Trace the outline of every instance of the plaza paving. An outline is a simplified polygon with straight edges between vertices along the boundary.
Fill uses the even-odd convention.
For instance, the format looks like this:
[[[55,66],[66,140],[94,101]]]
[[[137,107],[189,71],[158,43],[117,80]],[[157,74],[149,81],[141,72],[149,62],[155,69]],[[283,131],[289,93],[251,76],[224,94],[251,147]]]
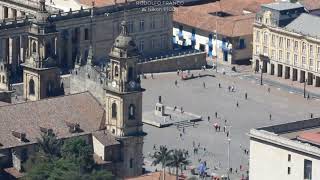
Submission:
[[[216,132],[212,125],[215,123],[221,124],[221,131],[227,119],[227,129],[230,125],[230,136],[231,140],[230,147],[231,166],[234,170],[242,164],[247,168],[248,164],[248,156],[243,153],[243,149],[249,149],[249,139],[246,134],[250,129],[275,124],[290,122],[309,118],[311,112],[315,117],[320,116],[320,101],[316,100],[306,100],[300,95],[290,93],[277,88],[271,87],[270,94],[267,90],[268,86],[263,86],[257,85],[255,81],[246,80],[240,76],[229,76],[218,74],[214,77],[207,77],[184,81],[180,80],[176,73],[167,73],[163,74],[154,74],[154,79],[149,78],[142,81],[142,86],[147,89],[143,97],[143,111],[152,111],[160,94],[164,103],[169,106],[182,106],[185,111],[191,112],[206,117],[210,115],[211,119],[209,123],[206,118],[195,127],[191,126],[185,128],[186,133],[180,138],[180,131],[174,126],[163,128],[158,128],[144,124],[144,131],[148,133],[145,139],[144,149],[145,161],[147,169],[153,169],[149,165],[153,160],[147,155],[153,152],[153,146],[166,145],[170,148],[174,148],[187,149],[191,155],[192,164],[196,167],[199,163],[199,159],[206,161],[209,168],[209,172],[214,172],[220,174],[225,174],[228,164],[227,157],[228,143],[226,133],[220,132]],[[199,155],[193,155],[193,141],[202,148],[199,152]],[[232,175],[230,179],[239,179],[242,174],[246,174],[245,170]],[[235,92],[228,92],[228,85],[235,86]],[[215,73],[212,71],[208,70],[200,73]],[[248,93],[248,98],[246,101],[243,94]],[[218,112],[218,119],[214,118],[215,112]],[[175,80],[178,80],[178,86],[173,85]],[[206,82],[206,88],[203,88],[203,82]],[[272,114],[272,120],[268,119],[270,114]],[[223,87],[218,89],[218,83]],[[213,170],[214,165],[219,169]],[[235,106],[238,101],[239,107]],[[206,152],[202,149],[206,147]],[[191,73],[198,73],[199,71]]]

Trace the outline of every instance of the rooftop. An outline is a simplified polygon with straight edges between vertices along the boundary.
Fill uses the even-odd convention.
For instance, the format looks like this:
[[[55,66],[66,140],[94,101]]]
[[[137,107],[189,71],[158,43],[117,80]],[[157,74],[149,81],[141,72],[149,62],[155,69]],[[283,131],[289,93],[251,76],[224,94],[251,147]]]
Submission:
[[[301,2],[307,10],[313,11],[311,10],[316,10],[320,9],[320,1],[318,0],[302,0]]]
[[[282,2],[281,2],[276,2],[268,4],[264,4],[261,6],[276,10],[280,11],[284,10],[288,10],[293,9],[302,8],[303,6],[299,3]]]
[[[308,145],[305,147],[316,147],[310,150],[320,155],[320,118],[314,118],[310,119],[282,124],[259,128],[255,130],[250,130],[250,136],[255,137],[260,137],[268,141],[275,143],[280,143],[283,145],[290,145],[290,147],[303,148],[306,143]]]
[[[37,101],[33,101],[17,104],[4,106],[0,107],[0,143],[3,145],[0,148],[5,148],[22,145],[26,142],[20,142],[16,135],[14,136],[12,131],[23,134],[25,135],[28,142],[33,143],[41,136],[40,126],[42,128],[52,129],[55,134],[60,138],[72,136],[74,135],[69,130],[71,124],[79,124],[82,131],[82,133],[90,133],[99,130],[104,121],[104,109],[94,97],[88,92],[85,92],[77,94],[45,99]]]
[[[184,24],[199,29],[210,32],[214,32],[216,29],[219,34],[231,37],[243,36],[252,34],[253,24],[255,18],[255,14],[259,8],[261,4],[273,2],[273,0],[222,0],[215,2],[190,6],[184,6],[176,7],[174,13],[174,21],[178,23]],[[212,15],[219,12],[223,12],[224,14],[228,14],[228,16],[221,17]],[[245,14],[242,12],[247,8],[254,13]]]
[[[316,27],[320,27],[320,17],[305,13],[303,13],[284,28],[286,29],[306,36],[310,36],[320,38],[320,29],[318,28],[313,28]]]

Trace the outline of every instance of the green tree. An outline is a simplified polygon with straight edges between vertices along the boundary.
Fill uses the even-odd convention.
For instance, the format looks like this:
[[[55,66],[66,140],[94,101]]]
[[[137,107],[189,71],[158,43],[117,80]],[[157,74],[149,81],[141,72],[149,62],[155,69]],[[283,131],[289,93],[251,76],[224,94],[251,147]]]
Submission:
[[[57,137],[52,133],[42,133],[40,138],[37,139],[37,143],[39,148],[39,152],[43,153],[43,155],[44,155],[50,159],[58,157],[60,157],[60,153],[61,145],[62,145],[61,140],[57,139]]]
[[[179,168],[181,168],[191,163],[189,162],[188,157],[188,156],[186,152],[186,151],[180,149],[176,149],[174,150],[173,150],[170,156],[171,156],[170,161],[168,165],[171,167],[174,167],[175,169],[176,180],[178,180],[178,172]]]
[[[87,144],[85,140],[80,138],[78,138],[74,139],[66,140],[61,150],[62,156],[64,159],[68,159],[72,161],[79,166],[80,170],[82,171],[82,170],[86,171],[91,170],[94,164],[92,146],[88,144]]]
[[[59,152],[53,151],[51,147],[47,148],[53,143],[43,143],[46,145],[41,145],[40,151],[31,157],[31,160],[28,160],[30,168],[26,175],[25,179],[30,180],[95,180],[110,180],[115,179],[110,172],[102,170],[96,170],[93,168],[95,164],[94,163],[92,154],[92,148],[85,140],[78,138],[66,140],[62,148],[59,148]],[[61,155],[63,156],[51,156],[55,158],[45,158],[44,153]],[[46,139],[41,142],[48,142],[46,136],[41,137]],[[51,149],[50,151],[47,149]]]
[[[156,165],[161,164],[162,168],[163,176],[162,175],[163,180],[165,180],[165,170],[168,165],[170,162],[171,154],[172,150],[167,150],[169,149],[165,146],[160,146],[158,151],[155,152],[152,156],[152,158],[155,160],[151,163],[154,165]]]

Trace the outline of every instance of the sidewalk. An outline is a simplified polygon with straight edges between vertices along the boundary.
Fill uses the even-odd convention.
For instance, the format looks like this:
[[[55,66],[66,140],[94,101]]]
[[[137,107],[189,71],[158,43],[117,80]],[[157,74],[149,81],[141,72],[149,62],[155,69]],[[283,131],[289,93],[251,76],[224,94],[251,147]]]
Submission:
[[[263,76],[263,83],[280,88],[288,90],[291,93],[303,94],[304,90],[304,83],[301,83],[297,81],[293,81],[289,79],[285,79],[280,77],[272,76],[274,75],[269,75],[264,73]],[[313,97],[320,98],[320,87],[315,87],[311,85],[306,85],[306,95],[310,94],[310,97]],[[253,72],[246,75],[246,77],[260,81],[261,76],[260,73],[253,73]]]

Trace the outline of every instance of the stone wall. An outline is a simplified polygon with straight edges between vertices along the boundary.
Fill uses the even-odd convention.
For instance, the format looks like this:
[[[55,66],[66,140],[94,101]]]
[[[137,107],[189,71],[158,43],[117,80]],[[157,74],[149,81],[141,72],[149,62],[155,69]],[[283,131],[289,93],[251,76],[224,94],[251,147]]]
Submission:
[[[138,72],[141,73],[151,73],[170,72],[179,70],[200,69],[201,69],[201,67],[206,65],[206,53],[204,52],[198,52],[196,53],[188,54],[184,54],[176,56],[165,58],[160,58],[158,59],[145,62],[142,62],[138,64]]]

